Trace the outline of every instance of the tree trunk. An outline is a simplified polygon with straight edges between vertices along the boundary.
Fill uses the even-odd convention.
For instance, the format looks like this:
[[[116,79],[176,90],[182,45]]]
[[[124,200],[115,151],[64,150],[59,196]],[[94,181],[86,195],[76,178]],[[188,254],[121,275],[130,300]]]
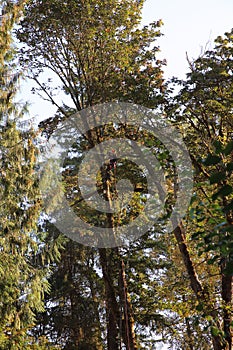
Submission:
[[[122,323],[123,337],[126,348],[126,350],[136,350],[138,349],[137,345],[136,336],[134,330],[134,320],[132,307],[129,293],[128,292],[126,277],[125,272],[125,265],[123,260],[121,259],[120,263],[119,278],[120,297],[121,303],[121,307],[123,308],[123,312],[124,318]]]
[[[177,226],[173,222],[173,227],[176,226],[173,232],[177,241],[182,258],[184,264],[189,278],[191,287],[195,294],[198,300],[200,300],[205,306],[207,310],[209,307],[209,313],[215,320],[216,324],[220,327],[220,322],[216,317],[214,309],[211,304],[208,293],[204,291],[204,290],[200,282],[190,255],[187,245],[185,237],[185,229],[181,221]],[[233,350],[230,348],[228,346],[221,335],[216,336],[212,335],[212,341],[214,350]]]
[[[102,270],[105,288],[106,300],[107,327],[107,350],[118,350],[118,345],[119,341],[118,337],[119,309],[116,298],[112,276],[109,266],[109,263],[105,247],[99,249],[100,262]]]
[[[89,279],[90,287],[92,298],[94,301],[94,309],[96,320],[98,321],[96,325],[95,326],[95,336],[94,334],[95,339],[94,339],[96,350],[103,350],[102,336],[101,333],[101,324],[99,311],[98,306],[98,300],[96,287],[94,285],[92,277],[89,269],[89,271],[86,272],[89,274]]]
[[[182,223],[182,222],[175,228],[174,233],[175,237],[178,244],[181,255],[188,275],[190,280],[191,287],[197,297],[200,298],[201,294],[203,293],[203,289],[201,284],[199,280],[192,261],[189,253],[185,238],[185,229]]]
[[[222,298],[224,303],[223,320],[223,328],[227,345],[226,350],[232,350],[233,344],[233,334],[231,325],[232,319],[232,302],[233,286],[232,288],[233,281],[233,277],[230,275],[225,275],[224,272],[225,266],[226,268],[227,259],[223,259],[221,267],[222,269]]]

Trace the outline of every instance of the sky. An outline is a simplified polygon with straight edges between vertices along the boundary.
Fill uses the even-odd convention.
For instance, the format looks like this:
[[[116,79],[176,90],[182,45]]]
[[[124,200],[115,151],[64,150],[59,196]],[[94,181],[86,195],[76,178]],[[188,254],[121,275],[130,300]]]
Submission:
[[[174,76],[185,79],[185,75],[188,71],[188,64],[186,58],[186,51],[190,60],[196,58],[207,48],[213,47],[214,40],[218,35],[222,35],[233,27],[233,0],[197,0],[193,1],[189,0],[146,0],[142,15],[142,23],[147,24],[157,20],[162,19],[164,25],[161,29],[163,36],[159,38],[156,44],[160,45],[160,50],[159,59],[167,59],[167,66],[164,68],[165,78],[170,78]],[[35,117],[36,120],[42,120],[52,116],[55,111],[49,102],[45,102],[30,93],[31,83],[26,84],[24,83],[21,90],[21,99],[30,101],[30,117]]]
[[[193,1],[189,0],[146,0],[143,11],[143,23],[145,24],[157,20],[162,19],[164,26],[160,29],[164,35],[158,42],[161,50],[160,56],[168,61],[165,70],[165,77],[170,78],[176,76],[183,79],[188,70],[188,64],[186,58],[186,52],[191,60],[198,57],[206,47],[209,48],[213,47],[213,42],[216,37],[230,31],[233,26],[233,0],[197,0]]]

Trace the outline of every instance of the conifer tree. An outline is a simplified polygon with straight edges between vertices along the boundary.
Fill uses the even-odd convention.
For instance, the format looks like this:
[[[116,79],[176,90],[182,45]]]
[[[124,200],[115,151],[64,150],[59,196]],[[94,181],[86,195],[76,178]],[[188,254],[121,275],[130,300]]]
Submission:
[[[14,101],[19,88],[20,73],[15,64],[15,56],[16,52],[14,48],[12,31],[21,13],[24,2],[0,1],[1,12],[0,17],[0,91],[0,195],[1,199],[0,218],[0,349],[32,349],[45,349],[45,342],[33,339],[30,331],[35,321],[35,311],[43,311],[43,293],[48,290],[47,275],[48,271],[39,267],[36,259],[40,258],[39,254],[41,241],[36,237],[37,229],[37,222],[40,211],[38,184],[35,174],[35,163],[37,151],[35,144],[35,131],[20,120],[25,111],[25,107]]]

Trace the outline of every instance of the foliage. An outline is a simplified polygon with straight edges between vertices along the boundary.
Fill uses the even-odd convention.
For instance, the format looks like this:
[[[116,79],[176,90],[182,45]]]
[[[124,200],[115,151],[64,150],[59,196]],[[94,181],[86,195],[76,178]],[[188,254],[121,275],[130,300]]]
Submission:
[[[0,44],[0,81],[1,85],[0,98],[0,162],[1,166],[0,185],[1,208],[0,213],[0,332],[0,349],[46,349],[42,344],[42,340],[37,342],[29,333],[35,321],[35,311],[43,311],[43,293],[48,290],[47,276],[48,268],[37,266],[36,257],[41,256],[39,242],[36,236],[37,230],[37,222],[41,207],[39,199],[38,181],[35,175],[35,163],[37,155],[37,148],[35,144],[36,135],[33,129],[19,121],[25,111],[25,107],[21,108],[14,100],[19,87],[18,82],[20,74],[16,68],[14,60],[15,52],[12,41],[12,30],[22,10],[23,2],[1,1]]]
[[[161,68],[163,63],[156,59],[158,48],[153,45],[154,40],[161,35],[159,29],[161,22],[156,22],[139,29],[143,1],[70,1],[66,3],[60,1],[29,1],[25,9],[25,16],[17,33],[21,42],[27,44],[21,51],[23,64],[28,64],[30,59],[31,76],[39,85],[39,92],[58,107],[57,115],[41,124],[42,129],[49,135],[54,130],[60,119],[86,107],[100,102],[117,101],[130,101],[150,107],[157,107],[163,98],[163,81]],[[48,298],[48,305],[56,299],[56,306],[52,309],[49,305],[47,311],[52,321],[50,331],[66,350],[75,347],[82,347],[84,336],[89,325],[93,323],[98,327],[102,341],[100,348],[106,345],[113,350],[122,341],[126,343],[126,317],[132,318],[132,313],[124,316],[124,302],[130,306],[129,295],[123,294],[119,279],[125,284],[123,276],[124,254],[117,250],[101,250],[92,252],[94,264],[84,274],[91,250],[82,248],[69,242],[63,255],[64,259],[57,267],[51,281],[54,291]],[[92,304],[89,293],[83,291],[90,291],[90,285],[95,286],[95,299],[106,303],[99,309],[95,309],[95,317],[87,312],[82,324],[73,314],[69,300],[65,326],[57,323],[56,318],[64,319],[65,307],[59,296],[60,288],[57,292],[57,281],[63,280],[65,275],[70,277],[64,285],[61,297],[68,301],[74,294],[72,307],[78,314],[83,315],[83,304]],[[73,191],[79,159],[67,160],[66,171],[63,175],[66,182],[66,194],[73,206],[87,218],[94,218],[93,213],[86,211],[77,203],[80,199],[79,193]],[[70,96],[72,103],[70,107],[57,103],[52,84],[42,83],[38,74],[44,70],[57,75],[61,82],[63,91]],[[136,191],[133,199],[135,210],[131,215],[137,215],[137,206],[141,207],[138,199],[142,200],[143,192]],[[104,197],[103,177],[99,176],[99,191]],[[86,347],[92,348],[93,336],[89,331]],[[74,333],[72,326],[74,319],[80,324],[78,332]],[[95,143],[94,131],[87,141],[89,147]],[[76,146],[76,151],[85,148],[82,139]],[[131,172],[133,168],[129,163],[127,172],[133,180]],[[138,294],[143,286],[136,288],[138,278],[134,283]],[[85,289],[78,289],[82,280]],[[44,314],[42,322],[46,324],[46,314]],[[99,268],[102,272],[102,281],[98,272]],[[79,263],[81,253],[83,268]],[[104,328],[100,328],[100,322],[104,322]],[[117,171],[120,178],[121,166]],[[138,328],[142,321],[138,318]],[[134,332],[132,323],[130,331]],[[134,169],[133,174],[139,174]],[[74,162],[76,168],[71,167]]]
[[[192,63],[190,61],[190,72],[187,76],[187,80],[181,83],[182,89],[172,104],[168,105],[168,113],[179,125],[189,149],[195,170],[194,192],[186,224],[186,235],[190,252],[195,266],[195,271],[201,278],[201,289],[205,299],[198,301],[197,310],[204,319],[203,329],[210,329],[213,342],[214,349],[226,349],[231,348],[232,340],[232,330],[230,325],[232,302],[232,135],[232,46],[232,32],[226,33],[224,38],[217,37],[215,49],[208,51]],[[207,327],[204,325],[207,321]]]
[[[113,0],[109,1],[65,1],[29,1],[25,9],[25,16],[18,31],[17,36],[21,42],[26,44],[22,50],[22,62],[27,66],[30,61],[31,76],[39,85],[39,92],[47,99],[57,106],[58,110],[57,119],[70,114],[94,104],[117,100],[130,101],[150,107],[157,105],[162,99],[163,81],[161,68],[163,63],[155,58],[159,48],[152,43],[161,35],[159,28],[163,22],[159,21],[139,29],[143,1],[130,0],[124,1]],[[70,106],[60,104],[56,97],[60,88],[69,96]],[[50,76],[47,81],[42,83],[39,75],[45,69]],[[59,78],[61,86],[55,86],[52,82],[54,77]],[[50,125],[47,120],[46,129]]]

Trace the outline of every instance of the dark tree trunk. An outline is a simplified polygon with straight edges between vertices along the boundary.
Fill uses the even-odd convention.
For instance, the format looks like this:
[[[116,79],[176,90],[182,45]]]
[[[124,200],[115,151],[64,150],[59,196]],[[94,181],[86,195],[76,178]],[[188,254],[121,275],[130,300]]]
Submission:
[[[233,346],[233,335],[231,323],[232,321],[232,301],[233,287],[232,289],[233,281],[233,277],[230,275],[226,275],[224,272],[225,266],[226,268],[227,259],[224,259],[222,262],[222,298],[224,302],[223,321],[223,328],[227,345],[226,350],[232,350]]]
[[[119,307],[117,303],[114,286],[112,278],[111,268],[109,267],[109,263],[107,254],[105,248],[100,248],[99,250],[100,262],[102,270],[104,282],[106,299],[106,303],[107,325],[107,350],[118,350],[119,339],[118,334],[119,334],[118,330],[119,316]]]
[[[121,306],[123,310],[123,314],[124,316],[122,324],[123,334],[123,338],[126,348],[126,350],[138,350],[136,338],[134,330],[134,320],[132,307],[129,293],[128,292],[126,277],[125,272],[125,265],[123,260],[121,259],[120,263],[119,276],[119,282],[120,294]]]
[[[205,306],[207,310],[209,304],[209,313],[215,320],[220,329],[220,324],[218,319],[216,319],[215,311],[211,304],[208,293],[206,293],[202,286],[200,282],[190,255],[187,244],[185,236],[185,229],[181,221],[173,231],[181,253],[182,259],[189,277],[191,287],[195,294],[198,300],[200,300]],[[212,341],[214,350],[232,350],[226,343],[221,335],[216,336],[212,335]],[[227,289],[229,293],[229,280]]]

